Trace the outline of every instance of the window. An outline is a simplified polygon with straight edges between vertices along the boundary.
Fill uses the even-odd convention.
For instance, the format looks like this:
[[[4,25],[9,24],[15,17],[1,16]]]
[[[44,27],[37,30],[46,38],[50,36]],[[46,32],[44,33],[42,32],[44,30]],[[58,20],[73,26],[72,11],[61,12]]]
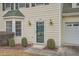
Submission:
[[[25,3],[19,3],[19,6],[20,8],[25,7]]]
[[[6,8],[10,8],[10,3],[6,3]]]
[[[21,36],[21,21],[16,21],[15,25],[16,23],[16,36]]]
[[[12,21],[6,21],[6,31],[8,32],[12,32]]]
[[[73,26],[79,26],[79,24],[73,24]]]
[[[76,4],[79,6],[79,3]]]
[[[26,8],[30,7],[29,6],[29,3],[26,3]]]
[[[14,3],[11,3],[11,10],[14,10]]]
[[[43,5],[45,3],[36,3],[36,6]]]
[[[10,9],[11,5],[10,7],[10,3],[3,3],[2,6],[3,7],[3,11],[7,10],[5,9]]]
[[[67,24],[68,27],[72,26],[72,24]]]
[[[15,9],[18,9],[18,3],[15,3]]]
[[[45,5],[49,5],[49,3],[45,3]]]
[[[34,7],[35,7],[35,3],[32,3],[31,6]]]
[[[5,3],[3,3],[2,6],[2,10],[5,11]]]

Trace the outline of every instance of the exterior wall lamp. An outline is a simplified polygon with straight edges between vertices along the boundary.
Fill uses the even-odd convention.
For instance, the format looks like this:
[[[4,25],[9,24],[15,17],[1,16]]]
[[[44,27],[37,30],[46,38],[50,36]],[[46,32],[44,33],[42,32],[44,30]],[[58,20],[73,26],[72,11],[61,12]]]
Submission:
[[[50,25],[53,25],[54,24],[54,20],[50,19]]]
[[[28,20],[29,26],[31,26],[31,22],[29,21]]]

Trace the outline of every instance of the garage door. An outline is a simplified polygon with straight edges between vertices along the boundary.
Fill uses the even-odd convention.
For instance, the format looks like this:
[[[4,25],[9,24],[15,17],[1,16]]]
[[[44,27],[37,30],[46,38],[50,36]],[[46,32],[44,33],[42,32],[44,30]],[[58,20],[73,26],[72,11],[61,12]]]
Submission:
[[[64,38],[65,38],[64,42],[67,43],[68,43],[71,44],[69,43],[74,44],[79,44],[79,22],[66,22],[65,25]]]

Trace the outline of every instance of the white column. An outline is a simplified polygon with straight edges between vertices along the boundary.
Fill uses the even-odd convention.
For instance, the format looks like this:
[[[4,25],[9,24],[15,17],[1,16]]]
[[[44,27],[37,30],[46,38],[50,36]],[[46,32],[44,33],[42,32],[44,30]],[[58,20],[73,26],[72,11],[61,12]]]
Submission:
[[[15,32],[15,21],[12,21],[12,32],[16,33]]]
[[[14,10],[16,10],[15,7],[16,6],[14,2]]]

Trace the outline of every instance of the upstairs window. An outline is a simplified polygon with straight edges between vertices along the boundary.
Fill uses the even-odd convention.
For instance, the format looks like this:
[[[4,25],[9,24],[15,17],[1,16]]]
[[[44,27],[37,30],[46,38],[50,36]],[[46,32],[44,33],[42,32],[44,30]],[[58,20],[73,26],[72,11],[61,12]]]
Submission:
[[[79,3],[76,4],[79,6]]]
[[[11,7],[10,3],[3,3],[2,6],[2,10],[5,11],[6,9],[10,9]]]
[[[19,3],[19,8],[21,8],[25,7],[25,3]]]
[[[14,3],[11,3],[11,10],[14,10]]]
[[[49,5],[49,3],[45,3],[45,5]]]
[[[31,5],[32,7],[44,5],[49,5],[49,3],[31,3]]]
[[[26,3],[26,8],[29,8],[29,3]]]
[[[36,3],[36,6],[43,5],[45,3]]]
[[[18,3],[15,3],[15,9],[18,9]]]
[[[6,8],[10,8],[10,3],[6,3]]]
[[[2,6],[2,10],[5,11],[5,3],[3,3]]]
[[[35,7],[35,3],[32,3],[31,6],[34,7]]]

